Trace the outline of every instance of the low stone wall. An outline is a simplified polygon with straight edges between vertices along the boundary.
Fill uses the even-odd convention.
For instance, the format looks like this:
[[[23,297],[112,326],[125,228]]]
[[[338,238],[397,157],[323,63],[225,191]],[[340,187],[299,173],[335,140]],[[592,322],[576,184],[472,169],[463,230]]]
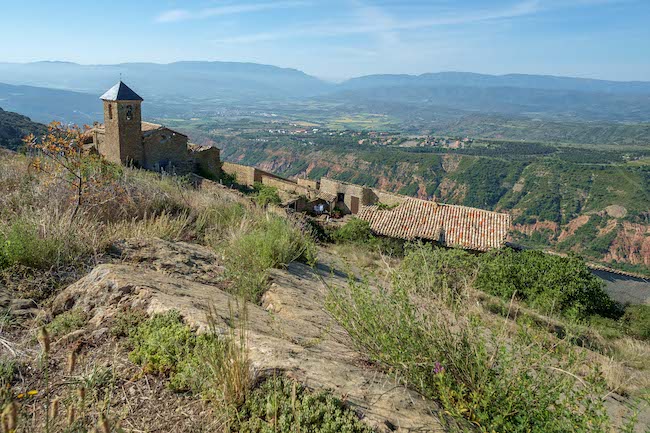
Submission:
[[[253,186],[257,182],[261,182],[262,179],[260,171],[253,167],[227,162],[222,162],[222,168],[223,172],[235,177],[237,183],[242,185]]]
[[[301,178],[295,180],[300,185],[309,188],[317,190],[320,186],[320,182],[314,180]]]
[[[407,197],[402,195],[391,193],[376,189],[371,189],[377,198],[377,202],[391,206],[399,205],[405,201]]]
[[[312,194],[312,190],[304,186],[302,186],[297,183],[282,179],[279,178],[263,176],[262,179],[262,184],[273,187],[277,188],[279,190],[287,192],[293,194],[302,195],[309,198]]]

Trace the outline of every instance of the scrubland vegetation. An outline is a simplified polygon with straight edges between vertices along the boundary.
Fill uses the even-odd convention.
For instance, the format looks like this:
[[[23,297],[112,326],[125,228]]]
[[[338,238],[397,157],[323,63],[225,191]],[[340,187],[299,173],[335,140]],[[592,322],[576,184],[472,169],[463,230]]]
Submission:
[[[641,401],[649,385],[647,306],[622,307],[611,302],[579,257],[562,258],[531,252],[501,251],[482,255],[386,240],[373,236],[367,224],[355,219],[340,228],[321,232],[322,249],[344,247],[365,259],[363,271],[383,269],[380,278],[351,278],[348,287],[331,286],[324,305],[337,322],[343,326],[372,369],[392,374],[396,380],[423,395],[451,431],[512,432],[589,432],[634,431],[634,410],[648,410]],[[125,310],[109,324],[116,347],[138,369],[130,381],[161,381],[172,394],[205,401],[212,414],[204,431],[279,432],[364,432],[371,431],[345,403],[328,394],[314,392],[283,375],[257,376],[248,357],[246,331],[247,305],[258,302],[267,287],[268,271],[298,260],[314,264],[319,248],[310,230],[273,210],[274,191],[258,188],[250,198],[218,186],[195,189],[190,180],[119,167],[77,152],[79,148],[56,149],[52,159],[42,147],[39,161],[16,155],[0,156],[0,281],[15,297],[32,298],[46,306],[54,294],[104,261],[116,240],[132,237],[158,238],[202,244],[219,253],[225,267],[226,289],[236,295],[228,333],[214,327],[199,335],[174,311],[149,317],[139,310]],[[111,405],[119,372],[100,365],[79,367],[73,348],[66,361],[56,357],[50,345],[88,324],[84,312],[72,309],[55,317],[38,317],[40,348],[30,367],[37,370],[41,386],[33,395],[15,393],[14,386],[30,360],[0,359],[0,403],[4,411],[2,427],[9,431],[129,431]],[[613,393],[629,396],[630,414],[616,420],[606,411],[605,399]],[[0,330],[21,327],[15,320],[1,319]],[[54,138],[77,132],[51,129]],[[63,154],[66,167],[53,160]],[[21,404],[33,397],[35,403]]]

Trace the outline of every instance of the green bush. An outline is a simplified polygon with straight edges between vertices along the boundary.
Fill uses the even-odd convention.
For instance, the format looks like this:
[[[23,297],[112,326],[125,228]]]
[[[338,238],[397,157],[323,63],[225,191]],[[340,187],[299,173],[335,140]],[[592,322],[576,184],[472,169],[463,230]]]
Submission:
[[[286,219],[268,214],[255,224],[254,228],[247,232],[234,238],[227,247],[226,258],[229,276],[234,280],[236,290],[248,299],[258,300],[265,288],[268,270],[285,266],[294,260],[303,260],[311,264],[315,259],[316,251],[315,243],[308,233],[304,233],[299,226]]]
[[[627,333],[634,337],[648,340],[650,337],[650,305],[632,305],[627,307],[621,320],[625,327]]]
[[[461,250],[440,248],[430,244],[417,243],[408,245],[405,255],[393,277],[403,287],[411,293],[417,293],[429,296],[435,296],[449,305],[455,305],[467,296],[468,289],[474,282],[478,269],[476,257]]]
[[[328,394],[311,392],[299,384],[280,377],[274,377],[266,380],[256,389],[251,392],[243,406],[239,410],[235,421],[231,428],[231,432],[250,433],[289,433],[300,432],[323,433],[369,433],[374,431],[362,422],[354,412],[346,408],[341,401]]]
[[[128,356],[131,361],[142,366],[145,372],[166,375],[171,375],[175,374],[180,365],[192,354],[196,345],[196,336],[184,322],[180,314],[173,310],[166,313],[154,315],[151,319],[141,323],[129,337],[134,349]]]
[[[508,249],[485,254],[480,257],[480,270],[476,282],[476,288],[508,300],[513,297],[524,301],[532,307],[547,315],[558,314],[570,318],[585,319],[595,314],[607,317],[620,315],[617,305],[613,303],[603,288],[604,283],[591,273],[581,258],[575,256],[563,257],[549,255],[539,251],[529,251],[517,252]]]
[[[18,364],[12,360],[0,358],[0,408],[2,408],[13,399],[13,395],[11,391],[11,387],[18,372]]]
[[[370,228],[370,223],[355,217],[353,218],[344,225],[335,230],[332,237],[336,242],[369,243],[374,237]]]
[[[211,332],[197,335],[185,324],[177,311],[170,311],[163,314],[158,314],[137,326],[136,330],[130,334],[129,338],[134,348],[128,357],[134,362],[142,366],[144,372],[169,376],[169,386],[171,390],[179,392],[190,391],[201,395],[214,403],[227,416],[232,415],[232,410],[242,404],[250,387],[250,367],[243,332],[237,342],[234,331],[225,336],[218,335],[215,325],[211,322]]]
[[[6,227],[0,227],[0,270],[14,265],[19,265],[41,269],[47,269],[54,265],[67,263],[73,260],[80,246],[75,243],[71,236],[65,240],[57,237],[46,237],[41,234],[38,226],[24,219],[20,218],[12,222]]]
[[[74,309],[62,313],[56,316],[50,323],[46,325],[46,328],[52,337],[56,337],[63,336],[73,331],[81,329],[86,325],[88,318],[86,314],[82,310]]]
[[[255,201],[259,206],[264,207],[268,206],[270,204],[277,205],[281,204],[281,198],[279,197],[277,188],[261,184],[262,183],[255,183],[254,187],[255,193]]]
[[[604,382],[596,370],[586,380],[578,379],[576,375],[584,365],[584,360],[578,357],[568,342],[551,342],[542,334],[531,334],[530,329],[522,327],[517,335],[511,338],[498,337],[481,326],[479,319],[466,311],[451,315],[445,305],[434,298],[425,298],[415,303],[409,294],[409,287],[402,287],[401,278],[396,278],[391,288],[377,291],[364,284],[351,283],[348,289],[332,287],[327,304],[329,310],[348,332],[360,350],[372,360],[427,397],[440,403],[446,412],[454,416],[462,431],[503,432],[549,433],[580,432],[608,432],[609,422],[600,396],[604,390]]]
[[[149,319],[145,312],[140,310],[127,309],[117,313],[110,329],[111,335],[118,338],[131,336],[136,332],[140,324]]]

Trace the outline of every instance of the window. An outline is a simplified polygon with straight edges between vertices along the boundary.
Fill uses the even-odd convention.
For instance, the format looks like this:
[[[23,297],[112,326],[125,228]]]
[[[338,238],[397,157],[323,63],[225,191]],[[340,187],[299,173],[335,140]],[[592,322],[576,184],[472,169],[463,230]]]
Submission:
[[[109,120],[112,120],[113,118],[113,108],[112,104],[109,104],[108,107],[108,114]]]
[[[126,119],[128,120],[132,120],[133,118],[133,106],[131,105],[127,105],[126,108]]]
[[[337,202],[344,202],[345,198],[345,194],[343,193],[337,193]]]

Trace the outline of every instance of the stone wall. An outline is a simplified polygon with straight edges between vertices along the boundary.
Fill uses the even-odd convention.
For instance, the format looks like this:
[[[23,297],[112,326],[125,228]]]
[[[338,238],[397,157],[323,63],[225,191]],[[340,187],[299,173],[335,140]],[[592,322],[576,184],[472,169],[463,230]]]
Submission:
[[[300,185],[308,188],[315,189],[319,189],[320,185],[319,181],[312,180],[310,179],[300,178],[295,181]]]
[[[293,194],[302,195],[308,198],[315,196],[317,192],[299,184],[288,180],[282,179],[275,177],[262,176],[262,184],[273,187],[277,188],[279,190],[287,192]]]
[[[389,206],[393,206],[398,205],[404,202],[408,198],[405,196],[391,193],[376,189],[373,188],[372,191],[377,198],[377,202],[385,204]]]
[[[121,164],[122,162],[119,138],[119,127],[117,113],[117,103],[108,101],[104,101],[104,121],[105,129],[103,134],[99,133],[97,135],[98,142],[96,142],[98,152],[111,162]]]
[[[223,172],[235,177],[237,183],[242,185],[253,186],[257,182],[262,182],[262,172],[256,168],[228,162],[222,162],[222,168]]]
[[[143,167],[149,170],[158,171],[162,169],[179,174],[188,174],[194,172],[194,161],[187,147],[188,141],[187,137],[166,128],[146,132],[142,140],[145,157]]]
[[[144,165],[144,158],[142,146],[141,115],[141,105],[139,101],[104,101],[105,140],[105,144],[102,149],[98,149],[109,161],[120,162],[126,164],[132,163],[137,166]]]
[[[361,186],[333,180],[328,178],[322,178],[320,184],[320,190],[326,193],[337,195],[343,194],[343,201],[337,201],[337,206],[345,212],[357,213],[360,207],[360,206],[373,204],[377,202],[377,197],[372,189]]]
[[[210,177],[216,178],[220,177],[222,171],[220,157],[220,150],[214,146],[206,149],[203,149],[191,152],[196,168],[200,174],[204,174]]]

